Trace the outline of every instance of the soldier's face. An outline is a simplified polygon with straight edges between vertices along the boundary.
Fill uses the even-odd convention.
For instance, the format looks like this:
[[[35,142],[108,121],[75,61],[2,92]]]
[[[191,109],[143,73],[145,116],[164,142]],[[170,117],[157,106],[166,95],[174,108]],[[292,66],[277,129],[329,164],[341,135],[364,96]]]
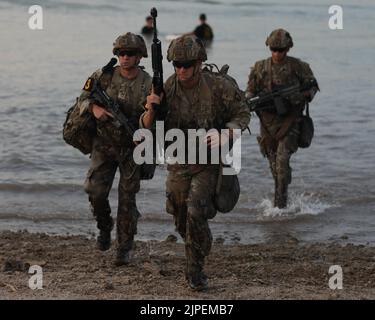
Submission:
[[[121,68],[126,70],[134,68],[139,63],[140,59],[140,57],[137,52],[136,52],[132,50],[121,50],[118,55],[119,61]]]
[[[289,50],[289,48],[283,51],[277,50],[278,51],[274,50],[271,49],[272,59],[274,63],[282,63],[284,60]]]
[[[196,62],[192,61],[189,61],[185,62],[174,62],[174,65],[178,80],[182,82],[187,82],[193,79],[194,75],[194,71],[196,66]]]

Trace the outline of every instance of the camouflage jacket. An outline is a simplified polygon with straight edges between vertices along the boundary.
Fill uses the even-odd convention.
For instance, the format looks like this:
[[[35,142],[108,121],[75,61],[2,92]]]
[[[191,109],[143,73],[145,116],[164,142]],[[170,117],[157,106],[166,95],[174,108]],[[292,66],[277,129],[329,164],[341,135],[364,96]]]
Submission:
[[[199,163],[199,153],[202,151],[197,143],[190,140],[195,137],[187,135],[189,129],[204,129],[207,131],[211,129],[216,129],[218,130],[228,128],[245,130],[250,120],[250,113],[244,102],[244,98],[243,94],[235,84],[226,78],[210,72],[202,72],[199,80],[197,86],[191,89],[186,89],[181,86],[175,74],[168,78],[164,87],[166,95],[166,100],[164,116],[157,120],[165,120],[165,131],[176,128],[182,130],[185,134],[185,159],[189,158],[189,145],[196,145],[196,163]],[[207,151],[208,159],[211,158],[211,152],[209,147]],[[180,169],[185,166],[176,165]],[[207,161],[211,164],[211,159]],[[172,167],[168,166],[169,171]]]
[[[184,130],[202,128],[208,130],[213,128],[218,129],[231,128],[245,130],[250,120],[250,113],[243,101],[243,93],[231,82],[225,78],[213,74],[209,72],[202,72],[197,86],[192,90],[192,94],[185,94],[186,90],[179,83],[175,74],[168,78],[165,84],[165,88],[167,104],[167,112],[165,118],[165,125],[166,129],[177,128]]]
[[[308,64],[296,58],[287,56],[285,64],[279,65],[273,64],[271,57],[267,59],[256,62],[250,73],[246,93],[246,95],[251,97],[260,93],[261,92],[270,92],[278,86],[286,86],[296,84],[302,84],[307,80],[314,79],[313,72]],[[263,124],[271,134],[275,134],[285,125],[290,126],[298,117],[301,113],[305,105],[305,99],[303,94],[296,94],[290,98],[290,101],[292,109],[289,115],[280,117],[274,112],[266,111],[258,112]],[[315,87],[310,90],[311,100],[319,88]],[[287,131],[287,128],[283,128],[283,131]]]
[[[115,66],[113,74],[103,74],[100,69],[93,73],[94,74],[90,77],[100,81],[102,88],[104,88],[110,97],[118,102],[125,116],[138,128],[138,119],[144,110],[144,106],[146,102],[146,98],[151,89],[152,80],[149,74],[141,69],[136,78],[130,80],[123,77],[120,73],[120,68]],[[126,146],[133,146],[132,137],[126,134],[125,130],[118,129],[112,124],[111,120],[103,121],[97,120],[97,134],[102,137],[106,138],[110,144],[123,147]],[[90,106],[94,101],[89,97],[90,92],[83,90],[79,98],[80,113],[89,112]]]

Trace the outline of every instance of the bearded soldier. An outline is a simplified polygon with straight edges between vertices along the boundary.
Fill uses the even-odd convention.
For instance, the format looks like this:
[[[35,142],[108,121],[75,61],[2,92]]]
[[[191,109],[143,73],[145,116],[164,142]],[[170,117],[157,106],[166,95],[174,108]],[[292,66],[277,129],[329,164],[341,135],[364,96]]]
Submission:
[[[140,114],[144,111],[143,107],[151,87],[151,77],[139,65],[141,58],[147,56],[147,51],[144,40],[141,36],[130,33],[126,33],[115,40],[112,53],[118,57],[119,65],[111,68],[109,72],[101,69],[95,72],[89,79],[79,99],[79,106],[81,115],[87,112],[92,114],[96,121],[96,130],[91,153],[91,165],[85,183],[85,190],[88,194],[93,214],[97,222],[97,226],[100,232],[97,241],[98,248],[103,251],[108,250],[111,244],[111,232],[113,225],[108,197],[118,167],[120,174],[118,189],[117,236],[117,252],[116,265],[121,265],[129,263],[129,252],[132,248],[133,240],[136,233],[139,214],[136,205],[136,194],[140,188],[140,167],[134,164],[131,150],[134,148],[133,137],[120,128],[115,126],[112,120],[113,115],[91,98],[89,89],[91,81],[99,81],[101,86],[112,99],[118,102],[121,111],[134,126],[138,126]]]
[[[287,206],[288,186],[291,182],[291,169],[289,163],[291,155],[297,151],[299,135],[301,134],[299,122],[306,103],[311,101],[318,89],[317,83],[306,91],[299,92],[294,94],[289,97],[288,101],[284,101],[288,110],[285,114],[279,115],[274,108],[256,112],[260,120],[261,128],[258,140],[262,154],[268,159],[272,175],[275,183],[274,206],[280,208],[284,208]],[[293,43],[292,38],[286,30],[278,29],[271,32],[266,41],[266,45],[269,46],[272,56],[267,59],[256,62],[250,73],[245,97],[250,98],[261,93],[266,93],[282,87],[297,84],[303,85],[308,81],[315,80],[313,73],[308,64],[296,58],[291,57],[287,55],[289,49],[293,47]]]
[[[168,49],[167,56],[168,61],[173,63],[176,72],[165,82],[165,93],[166,103],[162,103],[166,109],[162,117],[159,108],[152,108],[153,104],[160,105],[160,97],[152,93],[147,99],[146,110],[140,120],[140,124],[146,128],[151,128],[155,119],[164,120],[166,129],[180,128],[187,135],[188,129],[216,129],[229,128],[229,134],[219,133],[205,140],[209,148],[216,148],[223,145],[233,138],[233,129],[246,129],[250,119],[250,114],[243,102],[243,96],[240,90],[230,81],[223,77],[218,77],[210,72],[202,72],[202,62],[208,58],[202,41],[193,35],[185,35],[172,41]],[[204,260],[211,250],[212,237],[208,223],[208,219],[212,219],[216,214],[217,209],[214,205],[214,195],[220,166],[216,164],[191,164],[177,163],[168,165],[168,175],[166,184],[167,198],[166,206],[167,212],[173,215],[175,221],[176,229],[184,240],[186,257],[186,278],[191,288],[198,291],[206,289],[208,285],[206,276],[203,272]]]

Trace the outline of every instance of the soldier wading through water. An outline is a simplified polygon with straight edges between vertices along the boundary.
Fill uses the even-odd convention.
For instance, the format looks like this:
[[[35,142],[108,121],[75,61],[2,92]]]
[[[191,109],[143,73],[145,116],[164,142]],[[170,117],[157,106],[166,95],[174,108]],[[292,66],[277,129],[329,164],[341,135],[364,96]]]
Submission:
[[[268,160],[275,185],[274,202],[274,206],[280,208],[285,208],[287,205],[288,193],[288,186],[292,181],[291,168],[289,164],[291,155],[296,152],[299,146],[299,138],[301,134],[300,120],[306,103],[311,101],[318,90],[317,84],[309,90],[293,94],[284,101],[288,111],[286,114],[280,115],[276,112],[275,108],[256,112],[259,117],[261,125],[260,135],[258,141],[262,153]],[[313,73],[308,64],[296,58],[288,56],[289,49],[293,47],[293,43],[292,38],[286,30],[280,29],[276,29],[270,34],[266,41],[266,45],[270,48],[271,56],[267,59],[256,62],[250,72],[246,94],[246,98],[250,98],[261,93],[266,93],[288,85],[298,84],[303,85],[308,81],[315,80]]]

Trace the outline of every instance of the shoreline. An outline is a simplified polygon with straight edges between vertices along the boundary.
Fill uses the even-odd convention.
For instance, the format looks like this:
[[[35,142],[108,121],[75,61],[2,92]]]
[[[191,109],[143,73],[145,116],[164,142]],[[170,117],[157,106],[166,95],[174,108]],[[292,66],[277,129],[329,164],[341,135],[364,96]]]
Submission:
[[[206,261],[205,271],[209,281],[209,289],[205,292],[194,292],[189,289],[184,278],[185,257],[183,244],[175,242],[173,236],[167,241],[135,241],[135,249],[131,255],[131,263],[127,266],[115,267],[113,263],[115,256],[115,241],[109,251],[101,252],[95,248],[95,239],[75,235],[58,236],[39,233],[1,231],[0,236],[0,299],[173,299],[242,299],[246,300],[257,299],[375,299],[375,247],[371,246],[347,244],[317,243],[301,244],[291,238],[283,238],[276,241],[249,245],[239,244],[223,244],[215,240],[210,254]],[[28,285],[32,274],[28,274],[29,265],[40,265],[43,270],[43,290],[31,290]],[[331,265],[341,265],[343,273],[343,289],[330,290],[328,283],[331,276],[328,272]]]

